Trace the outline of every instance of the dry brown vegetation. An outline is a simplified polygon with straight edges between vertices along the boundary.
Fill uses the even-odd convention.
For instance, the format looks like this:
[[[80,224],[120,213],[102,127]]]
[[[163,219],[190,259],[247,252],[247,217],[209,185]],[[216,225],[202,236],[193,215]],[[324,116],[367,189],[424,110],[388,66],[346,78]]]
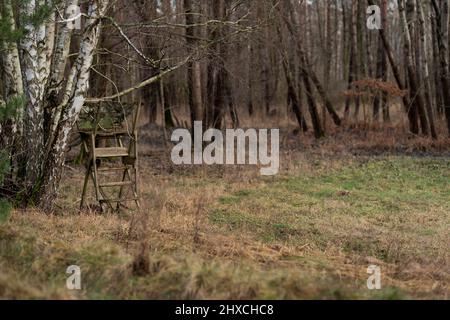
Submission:
[[[58,213],[50,215],[35,211],[14,211],[8,222],[0,225],[0,296],[4,298],[55,298],[74,299],[99,298],[250,299],[263,298],[288,299],[433,298],[448,299],[450,290],[449,257],[448,251],[450,222],[448,198],[450,194],[450,170],[448,158],[442,156],[442,150],[449,150],[449,141],[430,142],[404,135],[392,144],[389,139],[394,128],[370,129],[370,140],[357,127],[350,132],[336,132],[333,137],[317,142],[308,137],[300,139],[292,133],[284,134],[281,175],[263,179],[254,167],[176,167],[170,163],[167,150],[162,146],[143,144],[141,165],[143,206],[142,212],[100,213],[95,210],[77,212],[83,169],[72,165],[66,171]],[[65,289],[66,266],[77,263],[82,269],[83,290],[78,293]],[[381,265],[383,291],[368,291],[366,285],[368,264]],[[159,132],[143,132],[143,142],[148,137]]]

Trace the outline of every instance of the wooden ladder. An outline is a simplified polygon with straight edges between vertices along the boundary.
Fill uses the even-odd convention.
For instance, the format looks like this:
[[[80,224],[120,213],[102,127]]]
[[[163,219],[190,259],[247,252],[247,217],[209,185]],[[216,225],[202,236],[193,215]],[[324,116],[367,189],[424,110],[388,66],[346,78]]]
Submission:
[[[136,129],[140,106],[138,106],[135,111],[131,128],[126,128],[132,130],[106,130],[97,124],[100,122],[96,118],[96,124],[93,130],[79,130],[82,141],[83,154],[87,155],[86,170],[81,200],[80,209],[83,209],[86,205],[86,198],[89,180],[92,180],[95,191],[95,196],[101,207],[103,209],[105,205],[112,211],[119,210],[121,206],[126,207],[124,203],[134,201],[140,209],[138,158],[138,134]],[[104,181],[108,174],[108,178],[115,178],[114,181]],[[102,142],[110,143],[111,147]],[[117,195],[110,194],[117,192]],[[115,176],[111,177],[112,172]]]

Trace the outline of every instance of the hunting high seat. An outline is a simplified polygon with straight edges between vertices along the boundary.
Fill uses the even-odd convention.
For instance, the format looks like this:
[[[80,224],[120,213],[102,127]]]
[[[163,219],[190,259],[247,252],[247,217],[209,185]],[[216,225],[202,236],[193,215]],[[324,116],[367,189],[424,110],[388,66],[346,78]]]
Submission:
[[[134,201],[139,209],[139,190],[138,183],[139,179],[138,164],[138,140],[137,125],[141,104],[124,104],[116,102],[101,102],[101,103],[84,106],[77,125],[82,142],[82,152],[86,161],[86,171],[83,188],[80,208],[85,208],[88,184],[91,178],[95,191],[95,196],[102,209],[106,206],[113,211],[117,210],[127,202]]]

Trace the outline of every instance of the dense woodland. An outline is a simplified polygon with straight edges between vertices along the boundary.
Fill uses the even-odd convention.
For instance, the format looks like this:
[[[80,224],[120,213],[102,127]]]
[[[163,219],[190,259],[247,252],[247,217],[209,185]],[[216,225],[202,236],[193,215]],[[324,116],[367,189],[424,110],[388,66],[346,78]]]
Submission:
[[[85,103],[142,101],[145,111],[141,124],[156,123],[166,128],[190,127],[194,121],[203,121],[204,126],[222,129],[228,127],[258,126],[263,122],[278,126],[280,117],[297,126],[298,138],[311,133],[318,139],[333,133],[335,127],[396,125],[405,124],[410,134],[445,140],[450,133],[450,70],[449,3],[445,0],[398,0],[327,0],[314,1],[290,0],[135,0],[131,1],[113,0],[1,0],[0,42],[1,46],[1,147],[10,165],[1,190],[3,194],[18,196],[26,204],[38,204],[45,208],[50,208],[57,194],[66,153],[74,133],[73,128]],[[379,12],[382,29],[368,28],[367,21]],[[80,28],[76,27],[77,20],[72,19],[79,4],[82,13]],[[380,10],[367,10],[370,5],[377,5]]]

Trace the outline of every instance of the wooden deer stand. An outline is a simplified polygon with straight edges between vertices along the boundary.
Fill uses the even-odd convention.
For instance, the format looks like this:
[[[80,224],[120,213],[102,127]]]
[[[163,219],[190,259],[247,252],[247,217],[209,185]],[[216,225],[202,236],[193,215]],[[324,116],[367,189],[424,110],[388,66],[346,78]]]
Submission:
[[[96,199],[103,210],[105,206],[112,211],[119,210],[121,206],[125,207],[125,203],[133,201],[140,208],[138,160],[138,140],[137,125],[141,104],[127,105],[115,102],[102,102],[94,105],[85,105],[77,125],[82,142],[82,152],[86,161],[86,171],[83,188],[80,209],[84,208],[86,204],[86,199],[89,180],[92,180],[94,186]]]

